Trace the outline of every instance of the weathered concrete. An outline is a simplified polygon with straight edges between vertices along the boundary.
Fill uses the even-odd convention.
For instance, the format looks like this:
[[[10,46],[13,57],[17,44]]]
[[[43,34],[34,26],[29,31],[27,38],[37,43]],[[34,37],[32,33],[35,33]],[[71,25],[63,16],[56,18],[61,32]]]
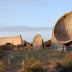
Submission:
[[[23,41],[21,35],[20,36],[10,37],[6,37],[0,38],[0,45],[3,45],[7,43],[11,43],[15,45],[22,44],[23,44]]]
[[[56,49],[55,48],[58,50],[59,48],[59,50],[63,50],[63,46],[65,48],[67,48],[63,45],[72,41],[72,12],[70,12],[65,14],[56,22],[56,23],[53,29],[52,36],[52,49]]]
[[[41,49],[43,45],[43,40],[41,36],[41,34],[40,36],[39,34],[35,36],[33,40],[33,47],[36,49]]]

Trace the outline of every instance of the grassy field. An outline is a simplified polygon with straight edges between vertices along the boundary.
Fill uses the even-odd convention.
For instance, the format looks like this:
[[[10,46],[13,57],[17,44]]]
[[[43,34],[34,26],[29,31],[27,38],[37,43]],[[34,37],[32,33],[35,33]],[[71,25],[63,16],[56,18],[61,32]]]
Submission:
[[[30,58],[32,55],[34,56],[36,60],[45,61],[54,60],[58,59],[59,60],[64,58],[65,57],[65,53],[63,53],[60,51],[52,51],[49,49],[44,49],[42,50],[34,50],[20,51],[5,51],[6,54],[5,55],[2,59],[5,63],[6,61],[6,60],[10,59],[12,63],[13,62],[22,61],[25,57],[26,53]]]
[[[22,51],[24,50],[20,51],[21,50],[17,51],[12,50],[4,51],[4,55],[3,56],[0,60],[1,61],[3,61],[5,65],[8,65],[8,58],[10,60],[10,64],[13,65],[13,64],[18,62],[22,63],[22,62],[25,58],[26,55],[28,55],[30,59],[33,55],[34,57],[37,61],[39,60],[45,68],[48,68],[48,65],[55,61],[56,60],[63,60],[65,58],[66,54],[66,53],[61,52],[63,51],[53,51],[50,49],[41,49],[39,50],[30,50]],[[49,70],[48,72],[50,72]],[[53,72],[52,70],[51,72]],[[51,63],[51,61],[52,61],[52,62]]]

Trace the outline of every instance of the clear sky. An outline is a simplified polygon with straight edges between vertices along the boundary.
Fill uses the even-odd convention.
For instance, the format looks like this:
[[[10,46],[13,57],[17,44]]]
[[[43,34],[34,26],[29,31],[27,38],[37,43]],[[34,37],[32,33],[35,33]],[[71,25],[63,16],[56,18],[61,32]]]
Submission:
[[[72,11],[72,0],[0,0],[0,26],[23,26],[38,27],[53,27],[57,20],[64,14],[68,12]]]

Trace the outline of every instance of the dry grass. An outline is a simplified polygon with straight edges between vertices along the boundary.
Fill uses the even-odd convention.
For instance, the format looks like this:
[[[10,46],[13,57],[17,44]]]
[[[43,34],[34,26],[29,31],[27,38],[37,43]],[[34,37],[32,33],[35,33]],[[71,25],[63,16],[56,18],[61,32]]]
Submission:
[[[46,68],[48,70],[50,70],[47,72],[54,71],[55,71],[56,67],[56,62],[59,62],[61,58],[62,60],[65,56],[65,54],[63,54],[60,52],[56,51],[52,51],[49,49],[45,49],[43,50],[27,50],[23,51],[25,50],[21,51],[22,50],[18,51],[20,50],[16,51],[5,51],[9,53],[8,54],[5,58],[4,56],[4,61],[3,59],[4,63],[6,62],[7,64],[8,65],[4,68],[6,68],[6,72],[9,71],[16,72],[20,71],[20,72],[24,71],[22,72],[26,72],[27,69],[27,72],[31,71],[34,72],[38,72],[39,69],[39,72],[44,72]],[[25,57],[25,54],[29,55]],[[7,61],[6,60],[8,59],[11,59]]]
[[[12,65],[10,60],[9,58],[6,66],[4,63],[5,62],[0,62],[0,72],[9,72],[7,71],[12,72],[46,72],[46,71],[43,67],[43,66],[40,61],[36,60],[33,55],[30,59],[27,54],[25,58],[22,62],[22,63],[18,61],[16,64],[15,61]]]
[[[45,68],[49,69],[50,71],[54,71],[58,72],[56,71],[65,72],[72,72],[72,53],[67,53],[65,58],[61,60],[55,59],[57,60],[54,60],[48,61],[44,64]]]
[[[72,53],[67,53],[66,57],[64,58],[66,59],[61,60],[57,60],[55,66],[51,66],[57,70],[59,70],[61,72],[72,72]],[[53,65],[53,64],[52,63],[52,65]]]
[[[18,69],[18,72],[45,72],[41,63],[39,62],[41,61],[37,61],[34,57],[33,55],[30,59],[28,56],[29,55],[26,55],[26,59],[22,61],[22,67],[19,71]]]
[[[0,62],[0,72],[5,72],[5,66],[3,62]]]

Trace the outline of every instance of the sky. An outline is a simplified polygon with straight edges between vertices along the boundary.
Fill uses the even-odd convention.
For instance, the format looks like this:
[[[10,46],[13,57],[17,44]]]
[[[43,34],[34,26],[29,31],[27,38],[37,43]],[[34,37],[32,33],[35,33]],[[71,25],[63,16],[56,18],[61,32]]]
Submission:
[[[53,27],[58,19],[64,14],[69,12],[72,11],[72,0],[0,0],[0,26],[22,26],[37,27]]]

